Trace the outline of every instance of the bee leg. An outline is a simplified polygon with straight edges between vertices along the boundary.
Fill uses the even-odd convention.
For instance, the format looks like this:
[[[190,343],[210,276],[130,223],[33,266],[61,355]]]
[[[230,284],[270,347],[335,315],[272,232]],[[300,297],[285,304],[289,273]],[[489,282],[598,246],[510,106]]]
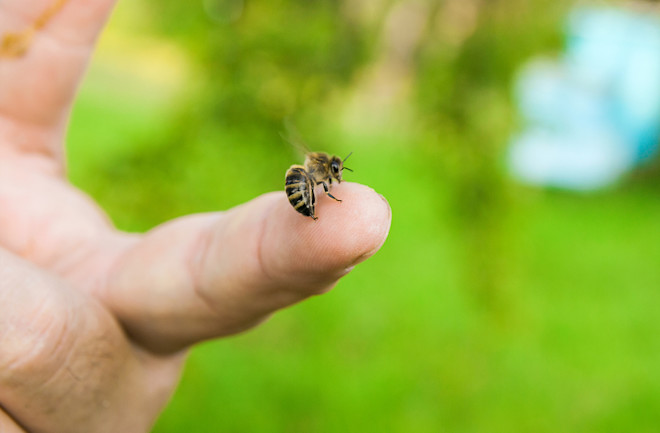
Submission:
[[[327,195],[331,198],[339,202],[343,201],[342,200],[338,199],[331,194],[330,195],[328,183],[322,182],[320,183],[322,184],[326,194]]]

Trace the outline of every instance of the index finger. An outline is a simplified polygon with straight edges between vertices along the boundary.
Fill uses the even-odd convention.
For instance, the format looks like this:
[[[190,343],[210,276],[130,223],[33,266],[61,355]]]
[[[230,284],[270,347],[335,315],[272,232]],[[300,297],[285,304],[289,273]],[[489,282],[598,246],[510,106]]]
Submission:
[[[87,64],[97,37],[103,27],[114,4],[114,0],[36,0],[32,1],[16,0],[0,0],[0,144],[10,146],[21,152],[34,152],[61,158],[62,141],[69,111],[79,83]]]

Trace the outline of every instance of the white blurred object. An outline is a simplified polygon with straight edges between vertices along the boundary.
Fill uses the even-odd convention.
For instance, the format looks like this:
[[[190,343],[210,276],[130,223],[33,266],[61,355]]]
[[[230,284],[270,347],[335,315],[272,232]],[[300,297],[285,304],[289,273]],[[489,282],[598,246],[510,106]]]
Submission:
[[[544,185],[576,190],[593,190],[614,182],[631,167],[633,161],[628,148],[624,144],[616,135],[602,131],[576,131],[572,133],[555,132],[538,128],[534,130],[529,129],[515,139],[510,152],[510,162],[517,178],[529,184]]]
[[[567,21],[567,46],[561,60],[535,59],[522,69],[515,86],[515,96],[524,124],[524,130],[512,138],[509,156],[509,164],[514,176],[527,183],[579,190],[589,190],[601,188],[616,182],[621,176],[656,153],[660,136],[660,20],[655,16],[611,7],[599,8],[580,8],[573,11]]]

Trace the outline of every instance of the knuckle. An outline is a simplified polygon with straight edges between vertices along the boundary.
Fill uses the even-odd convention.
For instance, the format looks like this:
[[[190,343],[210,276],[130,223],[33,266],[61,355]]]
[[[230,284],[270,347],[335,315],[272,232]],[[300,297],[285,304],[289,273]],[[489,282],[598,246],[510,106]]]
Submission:
[[[66,361],[67,348],[70,344],[70,314],[67,307],[51,297],[46,297],[33,308],[27,312],[7,318],[0,331],[0,384],[10,387],[21,386],[37,383],[44,383],[58,371]]]

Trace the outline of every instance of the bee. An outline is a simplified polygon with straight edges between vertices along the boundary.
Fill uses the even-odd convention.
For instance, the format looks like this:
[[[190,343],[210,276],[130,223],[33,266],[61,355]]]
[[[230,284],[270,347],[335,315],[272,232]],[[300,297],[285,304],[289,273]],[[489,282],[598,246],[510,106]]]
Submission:
[[[314,189],[316,185],[321,184],[327,196],[338,202],[343,201],[331,195],[330,190],[333,179],[340,183],[342,179],[342,172],[344,169],[352,171],[350,168],[344,166],[344,163],[352,153],[342,160],[337,156],[332,156],[322,152],[311,152],[306,154],[304,165],[292,165],[286,173],[285,180],[285,191],[289,201],[295,210],[303,215],[317,220],[315,212],[316,199]]]

